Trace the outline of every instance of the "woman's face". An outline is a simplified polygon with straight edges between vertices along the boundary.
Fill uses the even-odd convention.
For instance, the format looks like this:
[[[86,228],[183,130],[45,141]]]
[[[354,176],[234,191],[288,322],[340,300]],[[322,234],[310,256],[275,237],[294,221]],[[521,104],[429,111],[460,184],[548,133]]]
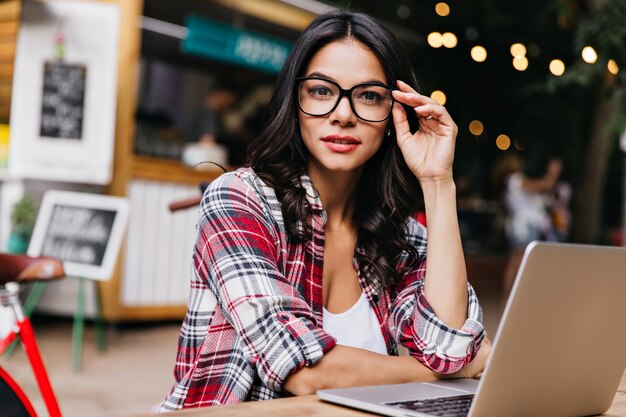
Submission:
[[[368,122],[358,118],[351,108],[348,98],[344,96],[333,111],[323,116],[311,116],[300,110],[298,116],[301,135],[310,155],[308,163],[309,175],[312,170],[338,172],[357,172],[379,149],[383,141],[388,121]],[[327,44],[314,55],[305,72],[305,77],[321,77],[334,81],[342,88],[347,90],[358,84],[376,82],[387,85],[388,81],[382,66],[375,54],[364,45],[356,40],[344,39]],[[318,93],[307,90],[304,94],[325,94],[324,90]]]

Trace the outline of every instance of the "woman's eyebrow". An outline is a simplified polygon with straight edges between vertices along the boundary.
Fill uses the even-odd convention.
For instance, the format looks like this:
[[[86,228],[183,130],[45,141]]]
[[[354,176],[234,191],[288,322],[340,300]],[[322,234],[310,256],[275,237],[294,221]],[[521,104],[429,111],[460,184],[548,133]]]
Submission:
[[[336,82],[337,82],[334,78],[325,74],[320,72],[315,71],[306,76],[308,77],[318,77],[330,80]],[[369,79],[371,80],[367,80],[359,82],[353,85],[368,84],[381,84],[386,85],[386,83],[380,80],[376,79]]]
[[[324,78],[330,80],[335,81],[333,78],[327,75],[320,72],[315,71],[311,73],[306,77],[317,77]]]

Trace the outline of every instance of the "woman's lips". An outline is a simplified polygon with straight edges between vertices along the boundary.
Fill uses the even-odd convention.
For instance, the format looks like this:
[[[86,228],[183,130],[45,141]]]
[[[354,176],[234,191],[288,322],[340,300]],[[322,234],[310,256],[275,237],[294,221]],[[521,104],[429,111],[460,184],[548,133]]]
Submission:
[[[321,139],[327,147],[329,149],[334,152],[341,153],[346,153],[350,152],[354,150],[359,146],[361,142],[357,139],[353,137],[349,136],[330,135],[324,137]]]

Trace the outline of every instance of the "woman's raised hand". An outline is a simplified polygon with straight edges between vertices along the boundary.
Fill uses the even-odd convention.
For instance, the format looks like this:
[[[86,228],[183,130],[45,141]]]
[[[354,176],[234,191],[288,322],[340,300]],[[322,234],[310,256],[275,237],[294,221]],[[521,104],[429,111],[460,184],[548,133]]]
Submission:
[[[398,90],[393,90],[393,96],[396,101],[392,113],[398,144],[408,166],[421,183],[432,181],[434,182],[452,180],[452,164],[454,156],[455,142],[458,128],[445,108],[432,99],[418,93],[406,83],[398,81]],[[419,130],[411,132],[404,108],[398,102],[414,108],[419,120]]]

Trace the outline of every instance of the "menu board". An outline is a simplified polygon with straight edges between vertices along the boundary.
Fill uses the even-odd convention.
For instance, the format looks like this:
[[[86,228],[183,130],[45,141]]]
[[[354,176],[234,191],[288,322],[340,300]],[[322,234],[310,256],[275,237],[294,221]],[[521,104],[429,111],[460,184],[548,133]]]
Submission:
[[[22,1],[20,24],[16,38],[11,107],[11,136],[18,140],[11,140],[7,164],[7,175],[19,179],[25,178],[71,183],[109,185],[112,178],[116,131],[116,108],[118,93],[124,95],[126,91],[119,91],[117,82],[120,45],[122,6],[126,2],[84,1]]]
[[[115,218],[117,213],[112,210],[105,210],[94,208],[82,207],[60,204],[54,204],[51,216],[45,235],[40,254],[72,262],[91,265],[101,266],[110,236]]]
[[[125,198],[86,193],[50,190],[45,193],[28,251],[28,255],[35,256],[43,255],[56,258],[62,261],[67,275],[100,280],[109,279],[113,271],[128,218],[129,204]]]
[[[60,62],[44,62],[44,69],[40,129],[40,136],[47,138],[74,139],[80,140],[82,137],[87,67],[79,64],[71,64]]]

